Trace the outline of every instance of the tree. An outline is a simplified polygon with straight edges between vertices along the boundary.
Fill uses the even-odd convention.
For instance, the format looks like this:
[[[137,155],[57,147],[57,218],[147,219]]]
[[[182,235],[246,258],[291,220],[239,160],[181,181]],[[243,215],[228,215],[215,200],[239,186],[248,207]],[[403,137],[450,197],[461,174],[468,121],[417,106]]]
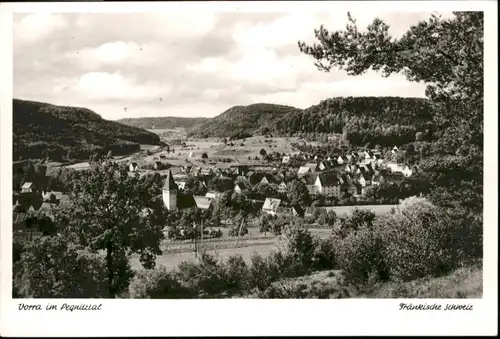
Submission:
[[[267,155],[267,151],[265,149],[261,149],[259,152],[259,154],[263,157],[265,157]]]
[[[291,205],[309,205],[310,201],[310,198],[308,190],[305,184],[301,181],[297,179],[294,179],[290,184],[288,188],[288,192],[287,196],[289,201]]]
[[[427,83],[426,95],[431,99],[434,113],[433,122],[438,132],[433,136],[437,138],[434,153],[427,159],[422,159],[421,163],[434,187],[431,197],[435,202],[451,207],[458,206],[482,213],[482,176],[483,158],[482,154],[483,126],[483,12],[455,12],[453,18],[447,19],[434,15],[412,27],[399,40],[389,37],[389,26],[377,18],[369,25],[366,32],[359,32],[355,21],[348,12],[349,22],[345,30],[330,32],[323,26],[314,31],[318,43],[309,46],[304,42],[298,42],[300,51],[313,57],[318,69],[328,72],[335,67],[346,71],[350,75],[360,75],[371,69],[381,72],[386,77],[395,73],[402,73],[411,81],[421,81]],[[461,148],[467,149],[466,156],[458,156],[454,153]],[[449,159],[445,162],[441,161],[444,156]],[[459,169],[450,172],[451,167]]]
[[[108,297],[106,266],[102,257],[95,253],[90,253],[69,242],[66,238],[59,236],[53,237],[41,237],[25,243],[23,252],[19,261],[20,265],[20,270],[14,278],[14,285],[21,297],[28,298],[97,298]]]
[[[201,157],[203,159],[208,159],[208,156],[206,152],[204,152]]]
[[[146,268],[154,268],[156,255],[161,254],[160,242],[163,238],[163,224],[165,219],[160,186],[156,183],[140,178],[138,174],[130,178],[125,168],[120,169],[117,165],[102,165],[92,167],[77,183],[71,206],[66,213],[61,213],[59,223],[67,226],[65,230],[66,235],[75,243],[96,252],[102,251],[106,252],[106,265],[108,280],[108,292],[110,297],[114,297],[128,286],[129,275],[122,273],[127,271],[128,257],[133,253],[139,253],[141,264]],[[116,265],[123,262],[125,265]]]

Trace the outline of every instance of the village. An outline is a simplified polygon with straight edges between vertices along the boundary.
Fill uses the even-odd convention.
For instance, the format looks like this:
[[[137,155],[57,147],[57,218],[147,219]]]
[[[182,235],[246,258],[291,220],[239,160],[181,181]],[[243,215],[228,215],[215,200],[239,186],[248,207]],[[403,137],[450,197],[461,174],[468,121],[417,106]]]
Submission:
[[[190,146],[184,142],[178,149],[177,153],[169,146],[148,148],[132,156],[105,160],[118,163],[122,166],[126,166],[129,175],[147,175],[159,173],[163,179],[162,197],[165,208],[169,211],[197,208],[203,210],[211,209],[215,202],[226,193],[237,194],[257,208],[257,215],[288,216],[303,218],[311,217],[317,209],[335,210],[335,206],[342,207],[355,207],[359,205],[378,204],[366,198],[369,190],[384,185],[398,188],[404,186],[407,179],[418,175],[418,168],[395,162],[399,150],[396,146],[384,153],[379,150],[352,151],[341,154],[332,154],[324,158],[312,153],[298,151],[268,154],[264,149],[260,149],[260,159],[256,160],[249,156],[250,161],[229,162],[224,158],[210,157],[200,147]],[[14,230],[24,230],[28,219],[33,215],[44,216],[53,220],[56,214],[71,204],[70,192],[57,191],[42,187],[33,182],[23,182],[20,191],[13,193],[13,218]],[[87,170],[87,166],[66,166],[76,171]],[[287,199],[295,193],[308,199]],[[49,177],[54,171],[48,168],[46,173]],[[306,188],[307,192],[292,192]]]

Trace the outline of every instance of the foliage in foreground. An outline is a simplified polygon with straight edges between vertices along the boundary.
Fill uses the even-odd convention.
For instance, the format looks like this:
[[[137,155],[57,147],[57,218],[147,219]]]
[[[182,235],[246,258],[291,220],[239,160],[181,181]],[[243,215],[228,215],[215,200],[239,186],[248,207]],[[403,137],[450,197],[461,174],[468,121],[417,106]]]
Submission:
[[[297,227],[286,227],[277,244],[277,251],[266,258],[254,254],[249,265],[239,256],[232,257],[225,261],[220,261],[205,253],[198,263],[186,262],[170,273],[174,282],[171,288],[162,285],[166,278],[155,283],[145,280],[147,286],[154,285],[153,291],[166,291],[162,294],[132,291],[132,296],[136,298],[156,297],[171,298],[185,297],[187,293],[191,298],[228,297],[252,295],[264,298],[277,298],[286,295],[295,298],[313,294],[317,297],[336,295],[342,297],[354,295],[350,288],[362,288],[386,281],[410,281],[416,279],[442,276],[481,257],[482,242],[480,233],[475,232],[471,226],[453,218],[454,215],[433,205],[424,198],[414,198],[405,200],[400,208],[379,219],[375,219],[372,214],[360,211],[347,218],[337,220],[336,230],[328,239],[314,239],[308,230]],[[333,269],[342,271],[342,286],[349,289],[332,290],[330,294],[324,292],[304,292],[309,289],[300,284],[286,285],[282,279],[307,276],[314,272]],[[143,277],[139,274],[139,280],[134,283],[141,286]],[[312,289],[323,289],[317,286]],[[181,290],[177,286],[183,286]]]

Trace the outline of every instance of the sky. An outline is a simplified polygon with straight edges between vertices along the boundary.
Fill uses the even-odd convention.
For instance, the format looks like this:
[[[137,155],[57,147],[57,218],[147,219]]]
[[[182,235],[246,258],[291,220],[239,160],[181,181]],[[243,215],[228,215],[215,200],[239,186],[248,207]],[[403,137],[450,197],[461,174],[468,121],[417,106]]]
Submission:
[[[325,74],[315,67],[313,58],[299,52],[297,41],[314,42],[314,29],[323,24],[330,30],[343,29],[347,22],[347,13],[307,12],[257,13],[194,11],[173,11],[149,13],[56,13],[14,14],[14,78],[13,92],[15,98],[47,102],[54,104],[90,108],[106,119],[164,116],[197,117],[213,117],[233,106],[257,103],[272,103],[306,108],[327,98],[341,96],[389,96],[424,97],[425,85],[421,83],[411,83],[398,75],[384,78],[373,71],[355,78],[337,69]],[[390,25],[390,33],[395,37],[401,36],[411,26],[430,17],[431,12],[388,12],[351,13],[361,28],[366,26],[377,16]]]

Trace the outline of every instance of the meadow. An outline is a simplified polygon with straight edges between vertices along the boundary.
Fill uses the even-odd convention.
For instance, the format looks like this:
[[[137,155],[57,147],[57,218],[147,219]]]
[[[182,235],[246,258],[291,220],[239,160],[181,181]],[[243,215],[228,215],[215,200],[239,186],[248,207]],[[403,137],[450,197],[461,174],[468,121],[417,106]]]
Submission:
[[[201,248],[210,254],[215,255],[220,259],[227,259],[232,256],[240,254],[244,260],[249,264],[251,257],[256,253],[266,258],[276,247],[276,241],[278,237],[270,233],[264,234],[259,233],[258,227],[248,227],[249,233],[241,237],[236,246],[237,237],[227,236],[228,229],[222,227],[223,237],[216,239],[205,239]],[[157,266],[163,266],[170,269],[175,267],[184,261],[195,261],[194,244],[193,240],[185,241],[177,241],[165,240],[162,245],[163,254],[157,257],[156,262]],[[322,237],[327,237],[330,233],[329,229],[309,228],[309,230],[313,236]],[[132,257],[131,262],[132,268],[135,270],[141,269],[141,265],[137,257]]]

